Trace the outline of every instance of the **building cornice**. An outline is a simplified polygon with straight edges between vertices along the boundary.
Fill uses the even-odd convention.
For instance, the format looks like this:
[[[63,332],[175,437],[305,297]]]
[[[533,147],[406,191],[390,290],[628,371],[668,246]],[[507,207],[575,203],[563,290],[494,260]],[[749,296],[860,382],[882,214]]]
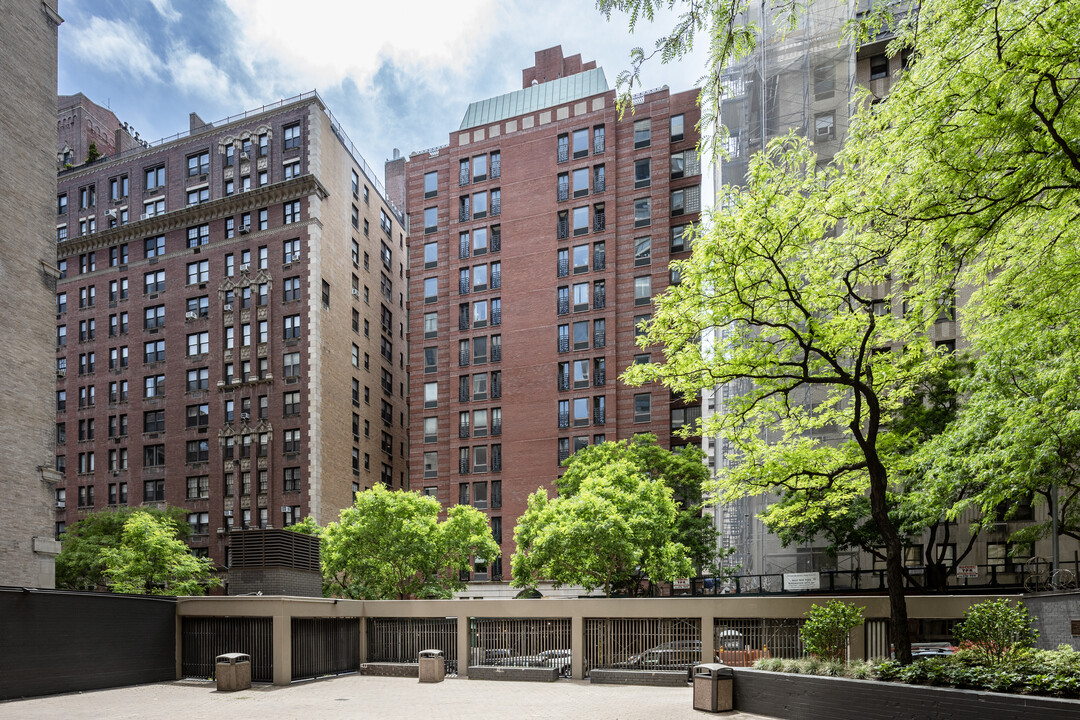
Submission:
[[[329,193],[319,180],[311,173],[299,177],[238,193],[201,204],[188,206],[153,217],[66,240],[57,244],[58,255],[66,256],[105,248],[127,241],[137,240],[205,223],[221,218],[279,203],[302,196],[316,194],[321,199],[327,198]]]

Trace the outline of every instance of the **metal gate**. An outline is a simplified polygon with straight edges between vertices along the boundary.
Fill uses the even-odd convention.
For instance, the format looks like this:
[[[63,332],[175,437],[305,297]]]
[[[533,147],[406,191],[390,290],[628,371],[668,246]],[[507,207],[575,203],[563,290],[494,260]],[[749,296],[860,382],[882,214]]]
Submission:
[[[291,618],[292,680],[306,679],[358,671],[360,662],[359,641],[359,618]]]
[[[473,618],[470,624],[470,664],[511,666],[556,667],[564,678],[571,675],[571,619],[564,618]]]
[[[427,649],[438,649],[444,653],[447,675],[457,675],[457,618],[368,618],[367,623],[367,662],[417,663],[419,651]]]
[[[208,679],[215,677],[215,660],[218,655],[234,652],[247,653],[251,658],[252,680],[258,682],[273,682],[272,656],[273,655],[272,618],[233,617],[183,617],[182,622],[182,675],[186,678]]]
[[[892,656],[889,628],[891,622],[887,619],[867,619],[864,623],[866,659],[879,658],[888,658]]]
[[[615,668],[669,670],[684,670],[701,660],[701,639],[700,618],[584,618],[584,672],[587,677],[592,668]]]
[[[768,657],[796,659],[805,656],[800,637],[800,630],[803,620],[796,618],[717,618],[714,622],[714,647],[718,661],[728,665],[745,667],[750,666],[759,659]]]

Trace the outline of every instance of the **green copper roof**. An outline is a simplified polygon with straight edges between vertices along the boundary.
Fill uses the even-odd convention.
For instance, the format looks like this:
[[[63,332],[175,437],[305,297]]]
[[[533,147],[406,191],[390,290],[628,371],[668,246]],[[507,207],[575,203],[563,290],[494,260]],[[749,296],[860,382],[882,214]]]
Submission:
[[[470,104],[459,129],[463,130],[533,112],[565,103],[607,92],[609,88],[602,68],[597,68]]]

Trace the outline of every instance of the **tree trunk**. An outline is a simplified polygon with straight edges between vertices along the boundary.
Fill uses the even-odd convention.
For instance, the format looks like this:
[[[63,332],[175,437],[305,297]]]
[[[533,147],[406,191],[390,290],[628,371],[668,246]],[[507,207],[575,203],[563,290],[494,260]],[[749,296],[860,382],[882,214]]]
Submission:
[[[903,550],[899,535],[888,514],[887,497],[887,472],[879,461],[871,460],[869,464],[870,486],[871,514],[884,542],[886,554],[886,572],[890,605],[890,633],[895,657],[903,666],[912,663],[910,636],[909,635],[903,572]]]

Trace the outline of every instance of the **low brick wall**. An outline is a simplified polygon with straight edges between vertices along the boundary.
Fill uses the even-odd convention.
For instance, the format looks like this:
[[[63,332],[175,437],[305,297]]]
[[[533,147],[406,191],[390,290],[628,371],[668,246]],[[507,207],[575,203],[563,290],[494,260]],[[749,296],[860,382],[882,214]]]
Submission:
[[[1072,623],[1080,620],[1080,592],[1047,593],[1035,595],[1025,595],[1023,602],[1029,611],[1037,618],[1034,625],[1040,634],[1035,645],[1041,649],[1056,649],[1059,644],[1068,644],[1074,649],[1080,650],[1080,636],[1074,635]]]
[[[687,687],[688,682],[687,671],[655,671],[620,669],[608,669],[596,668],[589,671],[590,683],[601,684],[660,686]]]
[[[419,674],[419,664],[407,663],[374,662],[376,663],[362,663],[360,666],[360,675],[392,677],[405,677],[418,678]]]
[[[982,720],[1061,720],[1080,717],[1080,701],[903,684],[801,675],[734,668],[734,710],[789,720],[815,720],[819,718],[838,720]]]
[[[533,667],[509,667],[480,665],[468,667],[468,679],[493,680],[529,681],[542,682],[556,682],[559,677],[559,668]]]

